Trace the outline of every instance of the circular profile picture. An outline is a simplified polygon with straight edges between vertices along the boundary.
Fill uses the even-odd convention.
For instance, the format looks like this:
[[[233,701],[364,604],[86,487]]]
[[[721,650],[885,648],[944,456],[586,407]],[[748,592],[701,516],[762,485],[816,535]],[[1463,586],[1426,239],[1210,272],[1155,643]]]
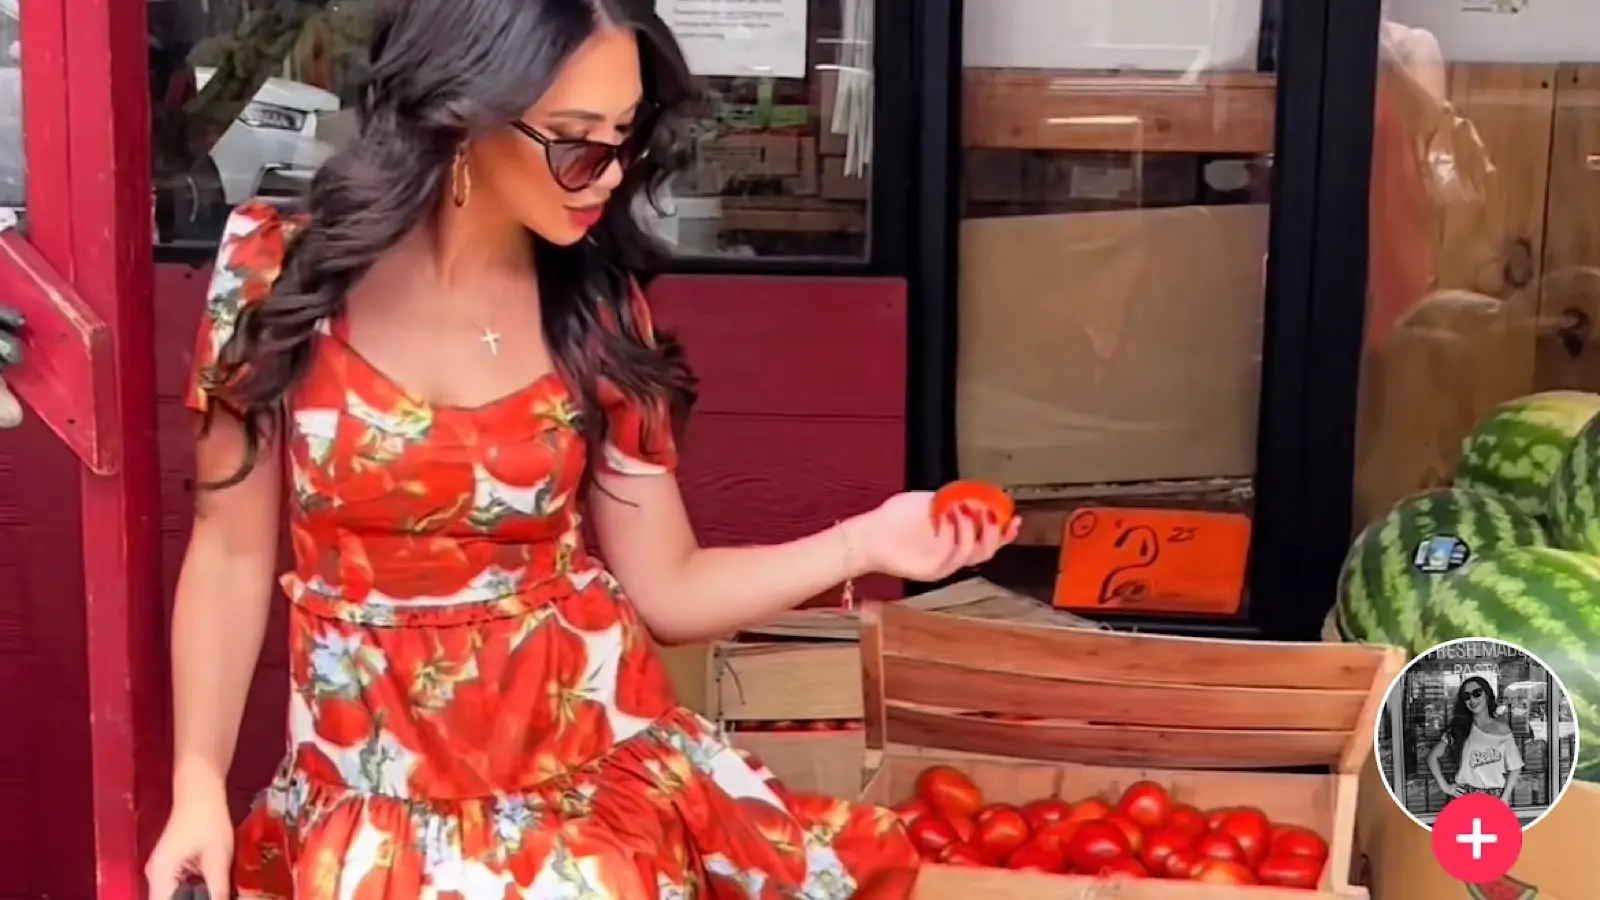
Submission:
[[[1392,798],[1416,822],[1429,830],[1448,802],[1469,793],[1493,795],[1509,805],[1525,829],[1539,821],[1567,790],[1578,754],[1579,730],[1569,698],[1559,676],[1528,650],[1502,640],[1470,638],[1441,643],[1413,659],[1390,686],[1375,728],[1375,757]]]

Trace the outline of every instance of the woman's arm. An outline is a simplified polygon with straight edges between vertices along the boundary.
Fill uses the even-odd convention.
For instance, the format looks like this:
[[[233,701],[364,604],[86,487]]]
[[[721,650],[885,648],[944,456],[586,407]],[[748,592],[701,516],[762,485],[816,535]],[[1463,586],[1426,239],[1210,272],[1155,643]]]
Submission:
[[[257,465],[240,484],[214,491],[198,487],[193,528],[177,585],[172,632],[172,677],[174,697],[175,751],[174,787],[179,799],[185,790],[216,790],[230,767],[248,691],[264,637],[273,587],[282,499],[278,449],[274,440],[263,441]],[[246,445],[240,423],[219,406],[213,413],[211,428],[197,440],[197,483],[222,481],[237,471]]]
[[[921,495],[900,495],[874,512],[857,516],[815,534],[779,545],[731,548],[701,548],[694,535],[675,479],[671,474],[629,475],[600,471],[588,503],[607,565],[623,586],[651,633],[663,643],[685,643],[720,637],[791,608],[846,581],[894,564],[877,551],[899,524],[917,521],[927,529],[926,545],[914,549],[928,560],[928,580],[936,580],[963,566],[987,560],[1009,536],[992,527],[981,540],[967,523],[934,536]]]
[[[1510,806],[1512,795],[1518,781],[1522,767],[1508,767],[1506,771],[1506,783],[1501,795],[1501,799]]]
[[[1442,771],[1441,760],[1449,744],[1449,740],[1447,736],[1436,743],[1427,756],[1427,766],[1438,784],[1448,793],[1452,793],[1453,786],[1446,779]]]

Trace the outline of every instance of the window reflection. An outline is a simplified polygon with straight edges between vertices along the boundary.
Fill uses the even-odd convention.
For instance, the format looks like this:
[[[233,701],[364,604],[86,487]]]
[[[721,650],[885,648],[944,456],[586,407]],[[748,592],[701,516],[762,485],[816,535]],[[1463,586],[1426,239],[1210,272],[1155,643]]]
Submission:
[[[350,112],[365,75],[367,40],[374,0],[150,0],[150,55],[157,238],[162,245],[213,247],[229,209],[251,197],[298,197],[335,146],[357,129]],[[763,57],[770,49],[798,62],[776,76],[730,74],[719,68],[701,78],[705,101],[688,150],[688,167],[671,182],[660,206],[666,215],[641,208],[660,236],[684,255],[863,257],[867,251],[872,89],[872,0],[817,0],[758,47],[754,33],[700,17],[695,35]],[[693,0],[680,0],[676,7],[695,7]]]
[[[0,206],[20,211],[25,207],[26,170],[23,134],[21,53],[19,24],[20,8],[18,0],[0,0]]]

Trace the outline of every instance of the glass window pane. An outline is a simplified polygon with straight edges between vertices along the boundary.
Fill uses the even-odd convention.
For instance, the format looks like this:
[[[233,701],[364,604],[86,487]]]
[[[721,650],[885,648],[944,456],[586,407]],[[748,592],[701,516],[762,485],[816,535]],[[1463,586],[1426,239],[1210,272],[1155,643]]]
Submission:
[[[1251,508],[1258,414],[1264,287],[1274,127],[1274,5],[1254,0],[1065,0],[1056,3],[992,0],[964,7],[963,218],[960,249],[957,447],[960,475],[1005,485],[1022,502],[1027,531],[994,575],[1014,587],[1045,596],[1055,593],[1059,546],[1068,512],[1085,504],[1183,507],[1237,513]],[[1203,611],[1191,605],[1142,593],[1135,586],[1117,598],[1065,590],[1058,602],[1102,611]]]
[[[639,212],[681,256],[865,258],[868,246],[868,173],[872,142],[872,2],[868,0],[788,0],[743,4],[711,0],[660,0],[658,11],[680,37],[706,99],[692,130],[686,165],[660,199],[661,213],[642,205]],[[363,73],[372,0],[310,0],[273,4],[236,0],[150,0],[151,71],[157,238],[163,246],[214,246],[229,208],[255,196],[291,197],[301,195],[319,164],[356,129],[351,111]]]
[[[0,2],[0,207],[11,209],[20,216],[25,208],[26,172],[24,133],[20,34],[18,17],[21,9],[18,4]]]

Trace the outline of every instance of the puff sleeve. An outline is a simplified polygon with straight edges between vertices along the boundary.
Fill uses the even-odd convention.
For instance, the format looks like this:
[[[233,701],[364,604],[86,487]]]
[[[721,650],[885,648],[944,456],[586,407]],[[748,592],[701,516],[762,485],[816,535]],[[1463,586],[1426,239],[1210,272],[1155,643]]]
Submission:
[[[677,465],[677,451],[672,432],[671,414],[665,403],[645,405],[627,396],[611,382],[602,381],[599,387],[599,397],[607,417],[607,439],[603,451],[604,469],[614,474],[629,475],[658,475],[674,471]],[[629,293],[628,310],[632,328],[647,345],[654,346],[655,340],[650,312],[643,291],[635,283]]]
[[[296,226],[274,207],[264,202],[253,202],[233,210],[225,224],[218,254],[209,282],[196,340],[192,368],[185,403],[193,412],[206,413],[214,401],[232,410],[226,399],[228,385],[219,381],[215,368],[224,346],[233,335],[241,313],[250,306],[266,300],[282,269],[287,241]]]

